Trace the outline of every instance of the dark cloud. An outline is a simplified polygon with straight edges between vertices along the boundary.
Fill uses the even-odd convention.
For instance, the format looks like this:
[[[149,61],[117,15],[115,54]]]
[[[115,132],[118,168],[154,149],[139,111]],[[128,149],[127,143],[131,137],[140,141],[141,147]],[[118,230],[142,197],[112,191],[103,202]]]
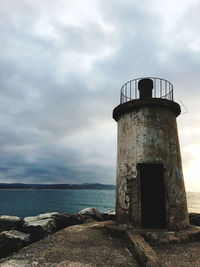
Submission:
[[[0,181],[50,183],[71,183],[92,182],[115,183],[116,142],[116,124],[112,119],[112,110],[119,102],[119,91],[122,83],[134,78],[146,76],[160,76],[173,82],[175,86],[175,96],[186,104],[192,112],[191,92],[197,92],[199,69],[199,51],[191,45],[194,34],[193,29],[187,40],[186,36],[193,24],[198,25],[198,18],[190,16],[187,24],[185,18],[187,14],[183,13],[179,20],[168,33],[165,29],[162,12],[156,12],[152,7],[154,0],[148,6],[136,1],[99,1],[98,5],[88,1],[82,5],[80,0],[78,6],[70,1],[58,1],[55,6],[54,1],[41,1],[37,4],[33,1],[9,1],[1,5],[1,14],[0,72]],[[188,122],[189,128],[194,126],[186,117],[184,126]],[[194,122],[199,122],[198,115]],[[86,8],[92,5],[93,9]]]

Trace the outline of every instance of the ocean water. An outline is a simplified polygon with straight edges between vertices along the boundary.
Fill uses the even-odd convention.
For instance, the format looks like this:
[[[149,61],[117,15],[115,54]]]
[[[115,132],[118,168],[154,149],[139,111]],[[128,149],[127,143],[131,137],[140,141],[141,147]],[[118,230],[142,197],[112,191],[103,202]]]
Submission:
[[[200,213],[200,192],[188,192],[186,193],[187,197],[188,208],[189,212]]]
[[[115,190],[77,190],[55,189],[25,190],[21,189],[15,190],[4,189],[0,191],[0,215],[10,215],[22,217],[30,216],[34,216],[42,213],[55,211],[61,213],[66,212],[70,214],[74,214],[87,207],[95,207],[101,212],[115,209]],[[200,213],[200,192],[187,192],[188,208],[189,212],[196,212]]]
[[[74,214],[87,207],[96,207],[100,212],[104,212],[115,208],[115,190],[88,190],[52,189],[32,189],[7,189],[0,189],[0,215],[12,215],[22,217],[30,216],[34,216],[43,213],[56,211],[57,212],[62,213],[66,212],[70,214]]]

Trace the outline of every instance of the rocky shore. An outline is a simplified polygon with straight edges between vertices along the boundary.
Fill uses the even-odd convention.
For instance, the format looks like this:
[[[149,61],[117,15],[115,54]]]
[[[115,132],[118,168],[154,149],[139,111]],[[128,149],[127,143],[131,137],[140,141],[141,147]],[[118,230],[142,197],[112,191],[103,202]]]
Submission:
[[[60,214],[56,212],[46,213],[35,216],[20,218],[15,216],[11,216],[5,215],[0,216],[0,258],[7,257],[10,253],[19,251],[20,249],[24,247],[56,232],[62,229],[70,226],[88,223],[98,221],[115,220],[115,212],[111,211],[106,213],[101,213],[95,208],[87,208],[80,211],[79,213],[71,215],[66,213]],[[200,214],[196,213],[190,213],[190,223],[193,225],[200,226]]]
[[[71,215],[66,213],[60,214],[56,212],[46,213],[35,216],[28,217],[22,218],[14,216],[2,215],[0,217],[0,258],[7,257],[10,253],[19,251],[21,248],[37,241],[64,228],[75,225],[98,221],[111,220],[115,219],[114,212],[101,213],[95,208],[87,208],[80,211],[79,213]]]

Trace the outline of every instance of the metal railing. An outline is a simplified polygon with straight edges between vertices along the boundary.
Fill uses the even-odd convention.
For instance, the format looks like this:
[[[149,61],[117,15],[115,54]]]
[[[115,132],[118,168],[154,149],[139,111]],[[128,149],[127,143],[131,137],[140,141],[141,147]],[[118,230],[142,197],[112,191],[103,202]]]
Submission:
[[[153,82],[152,98],[161,98],[171,100],[173,100],[173,85],[168,81],[164,79],[153,77],[146,77],[144,78],[139,78],[126,82],[121,88],[120,100],[120,104],[127,102],[134,99],[139,99],[138,82],[142,79],[150,78]]]

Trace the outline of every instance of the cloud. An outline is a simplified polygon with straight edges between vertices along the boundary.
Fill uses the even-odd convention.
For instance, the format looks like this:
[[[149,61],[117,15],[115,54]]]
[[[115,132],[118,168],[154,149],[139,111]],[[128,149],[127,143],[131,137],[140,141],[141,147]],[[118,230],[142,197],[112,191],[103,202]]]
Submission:
[[[191,129],[199,123],[198,109],[194,109],[198,102],[199,61],[198,36],[195,34],[199,24],[198,17],[199,5],[194,1],[183,1],[181,9],[173,8],[172,1],[161,4],[156,0],[140,2],[136,1],[97,1],[87,0],[68,1],[60,0],[56,2],[41,0],[40,2],[19,0],[14,0],[0,4],[1,23],[0,62],[0,152],[0,181],[34,182],[41,183],[57,182],[64,183],[94,182],[115,183],[116,143],[116,124],[112,119],[112,109],[119,104],[119,91],[122,84],[128,80],[146,76],[158,76],[169,79],[175,86],[175,99],[181,99],[189,110],[188,114],[179,118],[180,134],[185,128]],[[189,144],[189,139],[182,135],[181,142],[184,150]],[[197,99],[194,106],[194,94]],[[193,142],[198,143],[196,138]]]

